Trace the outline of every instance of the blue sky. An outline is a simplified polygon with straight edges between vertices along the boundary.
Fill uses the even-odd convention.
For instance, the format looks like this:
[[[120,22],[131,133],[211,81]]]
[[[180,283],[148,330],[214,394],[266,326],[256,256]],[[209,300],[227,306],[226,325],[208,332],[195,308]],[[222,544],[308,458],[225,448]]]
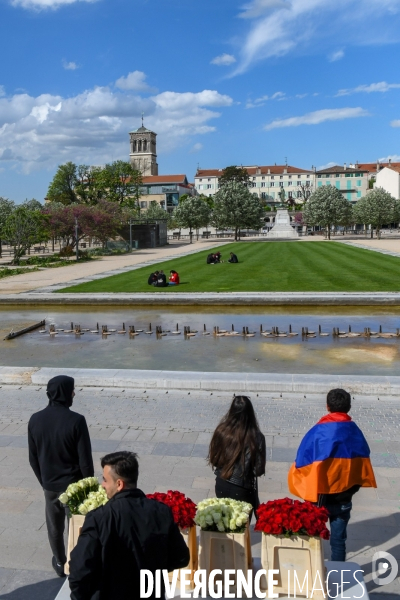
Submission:
[[[68,161],[99,165],[118,159],[129,159],[129,131],[140,125],[140,114],[145,111],[145,125],[158,132],[158,159],[160,174],[185,173],[192,181],[198,164],[203,168],[221,168],[231,164],[264,165],[284,162],[306,168],[334,163],[375,161],[389,157],[400,160],[400,76],[398,70],[400,34],[400,0],[105,0],[0,0],[0,38],[2,62],[0,73],[0,194],[18,201],[33,197],[42,201],[58,164]]]

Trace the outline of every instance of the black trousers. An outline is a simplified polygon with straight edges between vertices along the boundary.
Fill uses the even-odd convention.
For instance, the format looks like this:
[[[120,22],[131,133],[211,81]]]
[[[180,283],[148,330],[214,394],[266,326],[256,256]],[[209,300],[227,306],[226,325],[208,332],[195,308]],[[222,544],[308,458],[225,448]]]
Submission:
[[[56,492],[44,490],[45,502],[45,512],[48,537],[50,545],[53,555],[56,559],[57,563],[64,564],[66,563],[66,556],[64,539],[65,523],[67,515],[66,510],[58,499],[60,492]]]
[[[216,477],[215,492],[217,498],[229,498],[249,503],[252,505],[254,510],[256,510],[260,503],[259,501],[257,488],[249,489],[233,484],[228,481],[218,477]],[[251,522],[253,511],[249,514],[249,523]]]

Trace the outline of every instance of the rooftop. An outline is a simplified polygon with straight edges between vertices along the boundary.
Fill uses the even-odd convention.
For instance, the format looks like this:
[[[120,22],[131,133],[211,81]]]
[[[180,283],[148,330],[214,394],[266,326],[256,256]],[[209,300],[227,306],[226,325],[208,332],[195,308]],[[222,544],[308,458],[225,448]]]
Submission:
[[[356,167],[358,168],[354,168],[346,166],[335,165],[335,166],[324,169],[319,170],[318,169],[317,174],[328,173],[359,173],[364,171],[368,171],[368,169],[363,169],[361,164]]]
[[[244,166],[243,168],[247,170],[249,176],[263,175],[292,174],[312,174],[313,170],[307,170],[288,165],[272,165],[270,166]],[[224,169],[197,169],[196,178],[209,177],[221,177],[223,173]]]

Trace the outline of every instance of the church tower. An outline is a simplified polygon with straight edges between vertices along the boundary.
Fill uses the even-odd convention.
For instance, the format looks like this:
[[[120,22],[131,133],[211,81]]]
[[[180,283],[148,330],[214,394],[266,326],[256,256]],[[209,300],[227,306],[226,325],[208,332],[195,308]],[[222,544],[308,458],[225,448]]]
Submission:
[[[142,114],[142,126],[138,129],[130,132],[130,161],[132,166],[137,170],[141,172],[143,176],[158,175],[156,140],[157,134],[144,127],[143,118]]]

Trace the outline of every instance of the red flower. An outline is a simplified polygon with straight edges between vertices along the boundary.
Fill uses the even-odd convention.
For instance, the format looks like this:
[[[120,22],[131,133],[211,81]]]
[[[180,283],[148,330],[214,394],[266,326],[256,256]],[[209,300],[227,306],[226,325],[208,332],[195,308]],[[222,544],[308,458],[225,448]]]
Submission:
[[[161,502],[167,505],[171,508],[175,524],[176,523],[181,529],[185,529],[195,525],[194,520],[196,512],[196,504],[179,491],[172,491],[170,490],[166,493],[157,492],[153,494],[148,494],[147,498],[156,500],[156,501]]]
[[[328,511],[324,508],[318,507],[309,502],[294,501],[288,498],[284,498],[268,502],[260,505],[256,512],[258,519],[255,528],[255,530],[270,534],[279,535],[302,535],[319,536],[325,539],[329,539],[330,533],[326,527],[326,523],[328,519]]]

